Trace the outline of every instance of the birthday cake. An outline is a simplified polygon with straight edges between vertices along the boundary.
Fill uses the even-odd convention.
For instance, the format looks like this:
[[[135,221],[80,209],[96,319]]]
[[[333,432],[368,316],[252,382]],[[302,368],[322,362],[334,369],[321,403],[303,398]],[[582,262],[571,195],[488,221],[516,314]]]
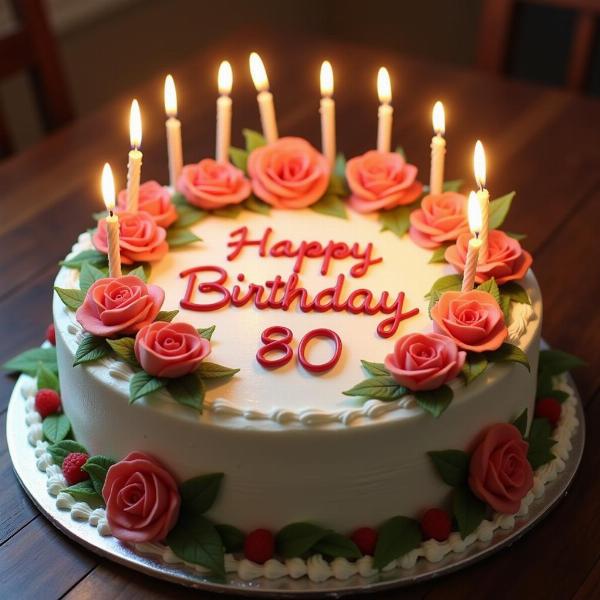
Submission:
[[[529,256],[516,238],[500,229],[515,194],[488,201],[481,192],[473,210],[486,212],[481,224],[475,226],[461,182],[447,182],[433,192],[420,182],[417,169],[400,151],[377,150],[349,159],[330,160],[302,138],[284,137],[268,142],[258,133],[245,130],[247,149],[230,149],[231,162],[206,159],[182,167],[172,189],[149,180],[138,188],[132,206],[128,189],[89,232],[82,234],[62,265],[55,282],[53,347],[37,355],[36,368],[15,367],[35,377],[29,387],[30,440],[60,509],[83,511],[102,535],[112,535],[142,553],[193,566],[215,577],[234,571],[243,579],[307,576],[314,581],[358,575],[370,577],[385,569],[410,568],[421,558],[434,562],[511,526],[560,469],[575,425],[573,390],[557,375],[573,364],[563,353],[539,351],[543,304]]]

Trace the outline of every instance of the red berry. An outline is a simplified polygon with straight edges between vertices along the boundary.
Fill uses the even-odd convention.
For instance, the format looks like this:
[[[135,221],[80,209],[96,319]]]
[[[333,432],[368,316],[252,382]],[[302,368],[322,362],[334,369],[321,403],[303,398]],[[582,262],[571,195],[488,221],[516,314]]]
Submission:
[[[274,556],[275,540],[273,534],[269,531],[265,529],[257,529],[248,534],[244,543],[244,556],[249,560],[259,564],[263,564]]]
[[[433,508],[426,511],[422,517],[420,523],[421,529],[424,537],[428,539],[432,538],[441,542],[446,540],[450,536],[452,525],[450,515],[445,510],[437,508]]]
[[[377,539],[377,532],[373,528],[365,527],[361,527],[354,531],[351,536],[351,540],[355,543],[363,555],[368,555],[372,556],[374,555]]]
[[[81,467],[86,463],[89,457],[88,454],[82,453],[70,453],[65,458],[62,466],[63,474],[68,484],[71,485],[81,482],[89,478],[89,474],[87,472],[83,471]]]
[[[46,333],[46,337],[47,341],[51,343],[54,347],[56,344],[56,338],[55,327],[53,323],[51,323],[47,328]]]
[[[535,411],[535,416],[545,418],[549,421],[552,426],[556,427],[560,418],[561,412],[561,405],[554,397],[550,397],[540,399],[536,402]]]
[[[34,402],[36,411],[41,415],[42,419],[50,415],[58,412],[61,408],[60,396],[55,390],[43,388],[37,391]]]

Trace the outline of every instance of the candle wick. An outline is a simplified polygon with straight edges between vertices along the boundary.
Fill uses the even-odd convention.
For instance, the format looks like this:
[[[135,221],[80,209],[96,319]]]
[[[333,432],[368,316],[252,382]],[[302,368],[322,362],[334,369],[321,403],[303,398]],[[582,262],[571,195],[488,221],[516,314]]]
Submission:
[[[112,218],[114,216],[113,211],[112,209],[109,209],[108,212],[110,218]]]

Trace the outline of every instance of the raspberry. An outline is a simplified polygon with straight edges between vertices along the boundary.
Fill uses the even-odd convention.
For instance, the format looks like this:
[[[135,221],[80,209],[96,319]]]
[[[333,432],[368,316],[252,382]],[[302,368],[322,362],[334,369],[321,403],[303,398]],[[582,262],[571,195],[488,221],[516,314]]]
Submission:
[[[60,396],[55,390],[42,388],[38,390],[35,396],[35,400],[34,402],[36,411],[41,415],[42,419],[50,415],[58,412],[61,408]]]
[[[432,538],[438,541],[445,541],[450,536],[452,524],[450,516],[446,511],[438,508],[433,508],[426,511],[421,519],[420,524],[422,532],[425,538],[429,539]]]
[[[89,478],[89,474],[87,472],[83,471],[81,467],[86,463],[89,457],[88,454],[82,453],[70,453],[65,458],[62,466],[63,474],[68,484],[71,485],[81,482]]]
[[[54,347],[56,344],[56,338],[55,327],[53,323],[51,323],[47,328],[46,333],[46,337],[47,341],[51,343]]]
[[[553,428],[557,426],[561,413],[561,405],[555,398],[547,397],[548,398],[543,398],[537,401],[535,407],[535,416],[548,419]]]
[[[275,540],[273,534],[269,531],[265,529],[257,529],[248,534],[244,543],[244,555],[247,559],[259,564],[262,564],[273,557],[275,544]]]
[[[355,543],[363,555],[368,555],[372,556],[374,555],[377,539],[377,533],[373,528],[365,527],[361,527],[353,532],[350,539]]]

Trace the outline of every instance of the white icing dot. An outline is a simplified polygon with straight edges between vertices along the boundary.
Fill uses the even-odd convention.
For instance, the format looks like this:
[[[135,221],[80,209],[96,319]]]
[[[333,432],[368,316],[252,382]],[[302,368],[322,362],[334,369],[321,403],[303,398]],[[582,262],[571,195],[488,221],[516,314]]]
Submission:
[[[275,559],[271,559],[266,561],[264,565],[264,576],[268,579],[278,579],[287,575],[287,570],[284,564],[279,561]]]
[[[299,558],[292,558],[285,561],[289,576],[293,579],[298,579],[306,575],[307,571],[306,562]]]

